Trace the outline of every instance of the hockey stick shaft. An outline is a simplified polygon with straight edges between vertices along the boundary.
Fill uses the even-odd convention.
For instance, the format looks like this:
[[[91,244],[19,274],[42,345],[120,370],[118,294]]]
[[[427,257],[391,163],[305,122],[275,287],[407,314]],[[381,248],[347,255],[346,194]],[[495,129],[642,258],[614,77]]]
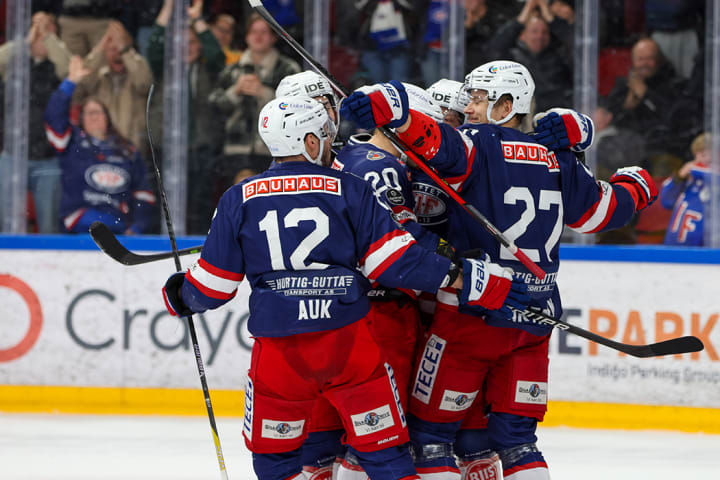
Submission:
[[[398,138],[396,134],[386,127],[378,128],[393,144],[399,150],[412,159],[419,168],[425,173],[446,193],[480,224],[489,233],[534,275],[541,279],[545,277],[545,272],[511,242],[483,215],[477,209],[462,198],[428,165],[426,160],[413,152]],[[263,5],[262,0],[249,0],[250,4],[257,13],[262,16],[275,32],[287,42],[299,55],[319,73],[324,76],[333,88],[346,98],[351,92],[332,75],[328,72],[326,68],[316,60],[291,36],[276,21]]]
[[[555,319],[535,309],[529,309],[519,313],[538,324],[551,326],[574,334],[594,342],[635,357],[642,358],[654,357],[667,355],[688,353],[702,351],[704,346],[701,340],[694,336],[685,336],[657,343],[644,345],[634,345],[617,342],[561,320]]]
[[[186,316],[194,354],[206,407],[220,471],[221,479],[228,480],[227,472],[220,442],[206,378],[204,365],[192,316]],[[151,84],[147,99],[146,110],[146,119],[147,131],[153,167],[153,171],[161,201],[161,205],[166,226],[171,245],[172,253],[177,273],[182,270],[173,227],[167,200],[153,146],[150,124],[149,112],[152,95],[154,91],[154,84]]]
[[[104,224],[100,222],[94,222],[89,229],[91,237],[101,250],[110,257],[116,261],[125,265],[131,266],[144,264],[160,260],[174,258],[174,252],[172,251],[150,254],[138,254],[130,251],[124,246],[120,242],[112,231]],[[179,256],[200,253],[203,246],[196,246],[177,250]]]

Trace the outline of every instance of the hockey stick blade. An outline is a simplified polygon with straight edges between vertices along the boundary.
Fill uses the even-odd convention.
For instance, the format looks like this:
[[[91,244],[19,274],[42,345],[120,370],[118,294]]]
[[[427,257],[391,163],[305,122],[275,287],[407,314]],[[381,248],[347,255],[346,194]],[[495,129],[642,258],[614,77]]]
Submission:
[[[91,237],[101,250],[110,257],[118,262],[128,266],[139,265],[165,259],[169,259],[173,258],[173,251],[145,255],[133,253],[121,244],[114,234],[106,225],[101,222],[96,221],[91,226],[89,230]],[[202,249],[202,245],[178,250],[177,253],[181,255],[200,253]]]
[[[519,313],[522,313],[527,318],[539,324],[551,326],[574,334],[594,342],[638,358],[645,358],[702,351],[704,346],[701,340],[694,336],[686,336],[672,339],[658,343],[643,345],[633,345],[617,342],[561,320],[555,319],[535,309],[529,309]]]

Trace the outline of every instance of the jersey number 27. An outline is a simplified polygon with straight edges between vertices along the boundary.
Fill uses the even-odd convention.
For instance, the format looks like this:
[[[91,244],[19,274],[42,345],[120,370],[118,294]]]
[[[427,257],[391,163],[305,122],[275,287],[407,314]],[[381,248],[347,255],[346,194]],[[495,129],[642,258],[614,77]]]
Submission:
[[[552,205],[557,205],[557,216],[553,228],[544,245],[544,251],[547,261],[552,262],[553,260],[550,255],[560,238],[563,227],[563,210],[562,195],[560,191],[548,190],[540,190],[537,207],[531,191],[526,187],[511,187],[504,193],[504,204],[509,205],[515,205],[521,201],[525,206],[519,220],[508,228],[503,233],[510,242],[518,245],[515,241],[525,235],[532,222],[536,219],[537,209],[547,211],[551,210]],[[540,253],[538,249],[529,248],[520,249],[534,262],[540,262]],[[501,246],[500,255],[502,259],[513,260],[516,258],[505,248]]]

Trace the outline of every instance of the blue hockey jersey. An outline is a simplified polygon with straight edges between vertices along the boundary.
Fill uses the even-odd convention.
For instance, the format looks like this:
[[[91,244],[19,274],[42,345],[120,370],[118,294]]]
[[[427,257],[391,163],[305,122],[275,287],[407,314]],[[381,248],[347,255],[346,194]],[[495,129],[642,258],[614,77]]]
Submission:
[[[458,252],[481,248],[488,253],[493,261],[513,269],[516,278],[525,280],[534,303],[558,319],[561,314],[560,297],[555,283],[559,264],[558,253],[560,236],[565,224],[581,233],[592,233],[620,227],[629,221],[635,212],[635,205],[629,192],[623,187],[596,180],[591,172],[569,151],[551,152],[520,131],[495,125],[465,125],[456,130],[445,124],[440,124],[441,140],[439,151],[429,162],[464,199],[475,207],[511,241],[548,274],[543,280],[538,279],[464,211],[450,216],[448,239]],[[457,304],[457,300],[446,295],[447,302]]]
[[[292,161],[273,164],[268,170],[229,189],[221,198],[200,258],[188,271],[181,292],[184,301],[191,310],[199,312],[222,305],[234,297],[238,284],[246,275],[251,285],[249,331],[256,336],[275,337],[342,327],[360,319],[370,310],[366,293],[372,280],[389,287],[403,287],[435,292],[443,283],[451,261],[419,246],[408,232],[399,228],[365,181],[355,176],[305,162]]]
[[[59,213],[66,230],[71,231],[89,209],[104,218],[112,218],[108,225],[115,233],[124,233],[128,228],[137,233],[146,233],[153,222],[155,198],[147,180],[145,164],[138,151],[130,144],[111,136],[104,140],[99,140],[88,135],[81,129],[71,124],[69,117],[70,105],[75,84],[65,79],[51,96],[45,112],[46,132],[48,140],[57,152],[62,172],[62,192]]]
[[[698,164],[693,166],[687,179],[683,181],[677,181],[673,177],[669,178],[663,183],[660,194],[660,200],[663,207],[673,211],[666,233],[664,243],[668,245],[700,246],[704,245],[704,216],[705,206],[711,197],[709,187],[710,177],[710,169],[706,166]]]
[[[351,136],[346,146],[338,154],[333,163],[333,167],[353,174],[366,180],[372,187],[378,199],[404,228],[411,233],[420,245],[432,251],[437,249],[439,240],[438,236],[422,227],[414,213],[415,205],[410,171],[404,162],[390,153],[368,142],[370,136],[366,134]]]

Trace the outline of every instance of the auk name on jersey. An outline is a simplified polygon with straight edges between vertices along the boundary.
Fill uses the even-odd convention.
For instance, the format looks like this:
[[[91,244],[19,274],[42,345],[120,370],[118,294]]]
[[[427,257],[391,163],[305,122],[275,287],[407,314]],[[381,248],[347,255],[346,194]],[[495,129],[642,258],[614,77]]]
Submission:
[[[289,175],[287,176],[268,178],[262,178],[251,181],[243,185],[243,202],[256,197],[283,194],[292,194],[315,193],[322,192],[340,196],[341,194],[341,188],[339,180],[333,177],[322,175]]]

